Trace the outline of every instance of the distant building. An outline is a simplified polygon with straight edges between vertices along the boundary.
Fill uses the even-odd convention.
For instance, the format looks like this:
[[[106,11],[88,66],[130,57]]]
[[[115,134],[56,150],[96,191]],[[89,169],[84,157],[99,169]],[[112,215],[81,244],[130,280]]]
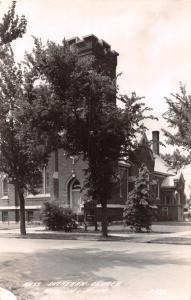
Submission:
[[[185,181],[182,173],[180,172],[176,174],[175,170],[170,170],[169,167],[161,157],[159,151],[159,132],[154,130],[153,135],[153,150],[155,161],[154,176],[156,183],[156,204],[158,208],[158,212],[159,220],[170,221],[183,221],[183,211],[185,203],[185,196],[184,191],[185,185]]]
[[[147,139],[146,134],[139,136],[138,141],[139,145],[136,151],[132,154],[131,161],[131,166],[129,170],[129,179],[128,177],[129,185],[129,191],[133,189],[135,180],[138,173],[138,169],[142,163],[146,164],[150,172],[150,176],[153,197],[153,202],[152,204],[155,215],[155,219],[159,221],[183,221],[183,210],[185,203],[185,193],[184,195],[185,181],[183,175],[180,173],[176,174],[175,170],[171,170],[167,164],[162,158],[159,151],[160,147],[159,135],[159,131],[152,131],[152,140],[153,146],[151,151],[149,143]]]

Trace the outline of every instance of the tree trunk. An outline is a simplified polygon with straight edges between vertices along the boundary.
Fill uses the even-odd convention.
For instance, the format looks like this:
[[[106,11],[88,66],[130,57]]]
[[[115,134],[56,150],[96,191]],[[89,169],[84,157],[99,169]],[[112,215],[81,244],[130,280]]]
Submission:
[[[103,237],[107,237],[108,235],[108,230],[107,215],[107,204],[102,204],[102,235]]]
[[[20,231],[21,235],[26,235],[26,231],[25,218],[25,203],[24,194],[23,190],[18,188],[19,201],[20,205]]]
[[[94,224],[95,228],[95,231],[98,231],[97,216],[97,207],[95,207],[94,214],[95,219],[94,222],[95,226]]]

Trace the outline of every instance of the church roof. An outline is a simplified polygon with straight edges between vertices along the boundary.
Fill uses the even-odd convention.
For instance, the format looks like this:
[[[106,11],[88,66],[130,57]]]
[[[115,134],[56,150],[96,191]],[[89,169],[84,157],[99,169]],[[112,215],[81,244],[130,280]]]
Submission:
[[[148,139],[146,133],[144,132],[140,133],[138,131],[135,135],[136,142],[139,144],[141,144],[145,142],[148,143]]]

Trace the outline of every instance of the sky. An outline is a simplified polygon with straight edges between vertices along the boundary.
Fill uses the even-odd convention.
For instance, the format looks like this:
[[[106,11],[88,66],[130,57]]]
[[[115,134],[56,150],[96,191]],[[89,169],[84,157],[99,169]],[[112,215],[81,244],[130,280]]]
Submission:
[[[148,138],[151,138],[151,130],[159,130],[167,126],[161,116],[166,111],[167,107],[164,97],[169,97],[171,93],[179,92],[179,82],[183,82],[186,86],[187,90],[191,93],[191,0],[69,0],[17,0],[17,10],[18,14],[24,14],[28,21],[27,32],[23,38],[16,41],[15,46],[16,56],[18,60],[22,60],[25,50],[31,51],[33,43],[32,35],[37,37],[41,37],[44,42],[49,39],[60,43],[64,38],[68,39],[76,36],[81,37],[91,34],[95,35],[99,38],[104,40],[111,45],[111,48],[119,53],[118,62],[117,73],[123,72],[118,81],[121,93],[129,94],[135,91],[138,96],[145,96],[145,101],[148,106],[153,108],[153,114],[159,118],[158,122],[148,122],[149,129]],[[10,5],[12,1],[6,0],[0,0],[0,19]],[[188,191],[188,186],[191,182],[191,167],[187,167],[183,172],[187,181],[187,193]],[[171,152],[173,148],[161,148],[161,152]]]

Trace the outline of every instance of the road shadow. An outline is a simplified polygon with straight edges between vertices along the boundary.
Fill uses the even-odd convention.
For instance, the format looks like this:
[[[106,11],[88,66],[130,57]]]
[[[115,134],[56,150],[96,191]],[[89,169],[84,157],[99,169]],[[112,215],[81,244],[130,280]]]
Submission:
[[[74,248],[42,250],[34,253],[10,253],[2,254],[0,258],[0,285],[2,284],[17,294],[23,294],[26,289],[25,283],[30,282],[41,282],[41,286],[47,287],[47,283],[54,281],[70,281],[75,282],[82,281],[87,282],[89,286],[94,282],[106,282],[110,281],[114,282],[118,280],[114,270],[116,267],[120,267],[122,273],[124,268],[130,267],[139,270],[151,266],[175,264],[173,265],[187,265],[188,261],[185,259],[176,259],[171,256],[169,251],[144,251],[130,252],[126,250],[120,251],[115,251],[103,250],[99,248],[83,247],[81,248]],[[108,275],[104,275],[105,268],[111,270]],[[21,299],[32,299],[29,294],[28,298],[18,298]],[[3,257],[4,254],[5,260]]]

